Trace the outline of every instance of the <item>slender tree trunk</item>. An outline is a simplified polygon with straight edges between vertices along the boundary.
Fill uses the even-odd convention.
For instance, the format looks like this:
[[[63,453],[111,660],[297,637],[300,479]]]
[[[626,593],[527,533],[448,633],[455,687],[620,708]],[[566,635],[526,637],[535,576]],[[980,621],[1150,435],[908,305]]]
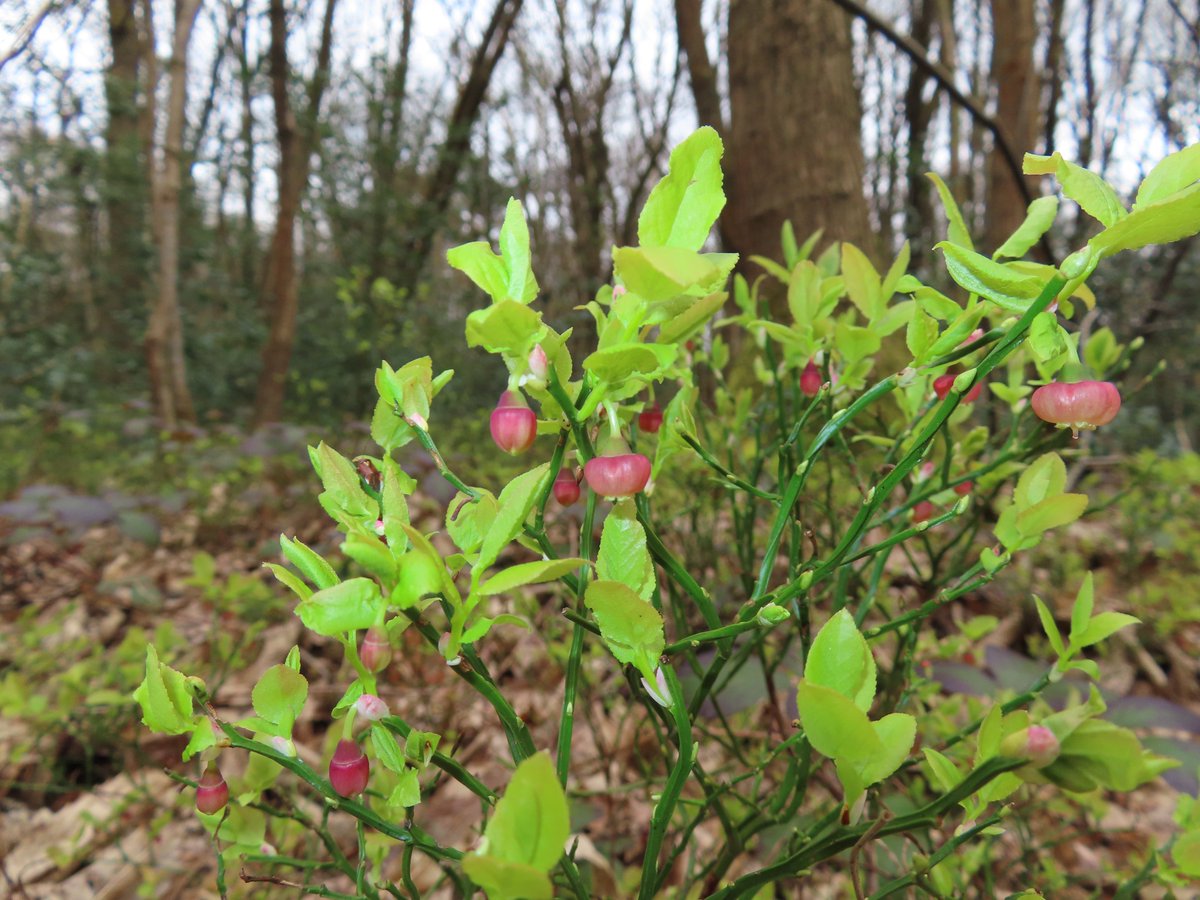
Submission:
[[[1019,154],[1036,148],[1039,130],[1038,80],[1033,57],[1035,25],[1033,0],[992,0],[993,36],[991,78],[997,89],[997,109],[995,119],[1011,147]],[[1026,200],[998,149],[993,149],[988,158],[988,188],[985,246],[995,249],[1023,222],[1026,209]]]
[[[167,427],[173,427],[181,421],[195,421],[195,412],[187,382],[182,323],[178,294],[180,240],[180,199],[183,175],[183,136],[186,123],[187,59],[193,27],[202,0],[176,0],[172,54],[168,66],[169,84],[162,161],[154,179],[154,234],[157,253],[157,292],[151,305],[145,345],[155,412]]]
[[[700,125],[709,125],[724,134],[725,128],[721,108],[717,72],[709,57],[701,16],[701,0],[675,0],[675,12],[679,44],[686,56],[688,71]]]
[[[316,126],[328,74],[332,42],[332,23],[337,0],[327,0],[315,71],[309,84],[302,125],[298,125],[288,94],[289,68],[287,53],[287,22],[283,0],[271,0],[269,10],[271,40],[268,54],[279,151],[277,212],[275,228],[264,269],[265,292],[269,299],[269,330],[262,354],[262,365],[256,390],[255,421],[260,424],[279,421],[282,415],[286,383],[295,337],[299,298],[295,262],[295,227],[303,191],[307,183],[309,163],[316,139]]]
[[[929,169],[926,151],[926,142],[936,103],[936,98],[926,102],[923,95],[929,80],[928,74],[918,66],[910,63],[909,76],[904,96],[905,117],[908,125],[908,134],[905,172],[907,204],[905,212],[905,235],[910,244],[912,269],[919,270],[925,261],[923,248],[927,245],[927,237],[932,233],[933,211],[930,183],[925,174]],[[912,37],[923,46],[928,46],[936,16],[935,0],[914,0]]]
[[[739,0],[730,4],[728,44],[731,118],[728,143],[728,204],[725,215],[725,233],[744,259],[754,253],[776,258],[780,255],[780,230],[784,220],[791,219],[800,239],[821,227],[826,240],[849,240],[872,256],[879,256],[868,220],[860,126],[861,105],[854,81],[849,17],[832,3],[809,0]],[[783,296],[774,299],[773,310],[780,317],[786,313]]]

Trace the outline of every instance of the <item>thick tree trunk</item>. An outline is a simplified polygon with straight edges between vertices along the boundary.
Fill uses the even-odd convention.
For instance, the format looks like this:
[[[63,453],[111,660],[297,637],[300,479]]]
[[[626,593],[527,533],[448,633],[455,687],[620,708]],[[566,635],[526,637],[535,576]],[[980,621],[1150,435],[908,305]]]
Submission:
[[[180,198],[183,174],[183,135],[186,122],[187,60],[193,27],[201,0],[176,0],[172,54],[168,66],[169,88],[162,160],[154,179],[154,235],[157,254],[157,291],[151,306],[145,342],[145,348],[155,412],[166,427],[174,427],[179,421],[195,421],[193,403],[187,383],[182,324],[178,295],[180,237]]]
[[[780,230],[784,221],[791,218],[799,239],[822,227],[826,240],[851,240],[871,256],[878,256],[868,219],[860,128],[860,103],[853,76],[850,18],[832,3],[809,0],[740,0],[730,5],[728,45],[731,117],[728,141],[728,201],[723,231],[744,260],[750,253],[776,258],[780,256]],[[779,316],[786,312],[782,295],[773,307]]]
[[[1019,155],[1036,148],[1039,129],[1039,85],[1034,63],[1033,50],[1035,35],[1034,0],[992,0],[993,34],[991,78],[997,89],[997,109],[995,119],[1010,146]],[[1025,215],[1027,201],[999,149],[994,148],[988,159],[988,192],[985,242],[988,249],[995,249],[1021,224]]]
[[[274,233],[265,264],[265,292],[269,299],[269,330],[262,354],[262,365],[256,390],[255,421],[260,424],[279,421],[282,415],[287,376],[295,340],[298,305],[298,288],[295,266],[295,226],[303,191],[308,179],[309,162],[316,141],[316,124],[327,79],[332,41],[332,22],[337,0],[327,0],[315,72],[309,84],[303,130],[299,127],[288,96],[289,64],[287,54],[287,22],[283,0],[271,0],[269,12],[271,40],[268,53],[279,150],[277,215]]]
[[[147,172],[139,130],[142,95],[142,48],[136,16],[137,0],[108,0],[109,31],[112,60],[105,76],[104,88],[108,119],[105,128],[106,153],[103,164],[103,205],[107,222],[105,262],[102,272],[102,292],[98,299],[98,326],[114,343],[124,343],[119,327],[121,308],[142,303],[148,264],[147,246],[145,241]]]

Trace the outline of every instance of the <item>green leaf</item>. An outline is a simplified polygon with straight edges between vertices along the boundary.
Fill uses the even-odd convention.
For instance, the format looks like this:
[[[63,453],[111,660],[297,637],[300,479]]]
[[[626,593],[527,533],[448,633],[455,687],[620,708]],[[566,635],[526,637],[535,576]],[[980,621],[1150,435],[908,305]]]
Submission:
[[[978,734],[978,748],[976,756],[976,764],[996,756],[1003,736],[1003,711],[1000,705],[996,704],[989,711],[982,721]]]
[[[494,253],[487,241],[477,241],[454,247],[447,252],[447,260],[450,266],[464,273],[496,302],[503,300],[506,296],[508,288],[508,270],[502,258]]]
[[[906,759],[915,741],[916,721],[912,715],[901,713],[892,713],[877,721],[870,723],[884,752],[871,756],[860,768],[860,775],[864,785],[869,786],[880,781],[894,773]]]
[[[316,455],[319,462],[318,470],[326,493],[333,502],[348,515],[357,518],[374,518],[378,516],[378,505],[362,488],[360,478],[351,461],[339,453],[322,441],[316,449]]]
[[[954,764],[945,756],[933,748],[926,747],[922,750],[934,779],[942,792],[946,793],[953,789],[962,779],[962,775]]]
[[[302,710],[308,695],[308,681],[291,667],[281,664],[268,668],[259,679],[252,691],[252,705],[258,716],[279,726],[283,735],[288,734]]]
[[[1155,203],[1139,208],[1089,241],[1089,247],[1104,257],[1126,250],[1136,249],[1152,244],[1165,244],[1185,238],[1200,232],[1200,184],[1196,184]]]
[[[399,407],[401,414],[409,417],[416,416],[428,420],[434,390],[431,359],[427,356],[411,360],[396,371],[385,361],[376,372],[376,386],[381,398]],[[439,380],[446,378],[446,373],[441,373]]]
[[[683,342],[696,334],[723,306],[728,296],[726,292],[715,292],[695,301],[686,310],[660,326],[657,342],[666,344]]]
[[[1043,629],[1058,657],[1061,658],[1065,656],[1066,650],[1052,613],[1039,597],[1034,594],[1033,598]]]
[[[994,252],[993,259],[1008,258],[1021,258],[1033,247],[1052,226],[1058,212],[1058,199],[1052,195],[1034,199],[1029,205],[1025,219],[1012,235]]]
[[[1106,226],[1110,226],[1122,219],[1128,213],[1116,193],[1099,175],[1066,160],[1057,151],[1049,157],[1026,153],[1022,169],[1028,175],[1055,174],[1065,195],[1076,202],[1088,214]]]
[[[406,445],[416,438],[414,430],[395,409],[393,404],[381,397],[377,402],[372,416],[371,433],[372,440],[388,452]]]
[[[529,630],[531,626],[529,622],[518,616],[511,614],[501,614],[493,618],[480,615],[463,633],[461,643],[470,644],[482,639],[491,629],[494,625],[503,624],[515,625]]]
[[[1135,210],[1158,202],[1190,186],[1200,179],[1200,142],[1184,148],[1169,155],[1159,162],[1146,176],[1139,187],[1134,204]]]
[[[702,255],[693,250],[676,247],[620,247],[613,250],[614,273],[629,291],[646,300],[654,302],[668,300],[692,288],[709,289],[720,279],[721,270]]]
[[[278,564],[272,563],[263,563],[270,570],[276,579],[288,587],[302,600],[306,599],[312,595],[313,591],[304,582],[288,569]]]
[[[384,535],[387,540],[387,548],[394,558],[398,558],[407,548],[407,538],[404,528],[410,522],[407,500],[407,496],[415,490],[416,484],[389,455],[382,460],[382,517],[384,525]]]
[[[1067,332],[1059,325],[1056,315],[1047,310],[1034,317],[1026,340],[1030,348],[1039,361],[1047,362],[1068,351],[1070,347]]]
[[[570,832],[568,804],[548,754],[543,751],[527,758],[516,769],[485,830],[486,855],[494,859],[526,865],[539,872],[548,872],[558,861]]]
[[[785,262],[788,269],[792,268],[800,258],[792,223],[790,220],[785,220],[781,228],[781,246]]]
[[[341,546],[342,552],[376,577],[389,584],[396,579],[396,565],[394,557],[388,546],[374,534],[365,534],[356,532],[350,534]]]
[[[841,264],[846,290],[850,299],[868,321],[872,321],[880,313],[882,305],[880,276],[868,258],[856,246],[844,241],[841,246]]]
[[[809,683],[835,690],[852,701],[865,713],[870,709],[876,691],[876,665],[868,644],[858,629],[851,614],[844,608],[831,617],[821,629],[813,642],[805,662],[804,677]]]
[[[1069,642],[1073,647],[1080,647],[1079,639],[1085,631],[1091,619],[1094,606],[1093,574],[1089,571],[1085,575],[1072,608]]]
[[[1101,613],[1093,617],[1076,641],[1072,636],[1072,644],[1079,648],[1088,647],[1101,642],[1119,630],[1128,626],[1140,624],[1141,620],[1131,615],[1111,611]]]
[[[336,637],[353,630],[367,629],[374,624],[383,598],[378,584],[371,579],[358,577],[319,591],[297,605],[296,612],[307,628],[323,636]]]
[[[199,753],[216,745],[216,737],[213,730],[212,720],[206,717],[197,718],[191,738],[182,753],[182,759],[185,763]]]
[[[593,352],[583,362],[584,369],[600,380],[610,384],[620,384],[633,377],[649,380],[661,376],[674,361],[678,351],[675,345],[625,343]]]
[[[185,675],[159,661],[154,645],[146,644],[145,677],[133,694],[133,698],[141,706],[143,723],[152,731],[163,734],[183,734],[193,727],[192,695],[187,691]]]
[[[906,344],[915,361],[922,361],[926,358],[925,354],[938,335],[938,326],[936,320],[918,308],[910,318],[906,332]]]
[[[587,585],[585,603],[595,616],[603,640],[620,663],[634,665],[652,684],[655,680],[654,673],[665,645],[662,617],[653,606],[625,585],[616,581],[596,580]]]
[[[933,182],[941,200],[948,219],[948,238],[951,243],[969,250],[973,249],[973,245],[970,235],[956,201],[949,189],[938,175],[931,173],[926,173],[926,177]]]
[[[473,881],[484,889],[489,900],[550,900],[553,896],[553,887],[548,875],[524,864],[501,860],[490,856],[468,855],[462,859],[462,868]]]
[[[703,245],[725,203],[720,162],[723,152],[723,145],[716,131],[710,127],[703,126],[677,146],[671,153],[668,174],[653,188],[638,219],[638,241],[644,247],[676,247],[697,250]]]
[[[1192,830],[1178,836],[1171,848],[1171,858],[1180,871],[1190,877],[1200,879],[1200,830]]]
[[[281,550],[286,559],[298,568],[303,575],[320,589],[331,587],[338,582],[338,577],[330,565],[317,553],[298,540],[290,539],[281,534],[280,539]]]
[[[371,743],[376,755],[386,768],[398,774],[404,773],[408,767],[403,750],[399,746],[396,736],[378,721],[371,725]]]
[[[507,286],[506,297],[522,303],[530,303],[537,295],[538,287],[531,265],[529,233],[523,208],[520,202],[514,198],[510,198],[507,203],[505,216],[500,233],[500,249],[507,271]]]
[[[498,510],[481,545],[479,557],[472,576],[478,578],[484,570],[495,562],[501,552],[521,531],[539,495],[544,491],[549,475],[549,463],[544,463],[514,478],[502,491],[497,501]]]
[[[619,582],[623,584],[644,600],[649,600],[653,593],[656,581],[653,564],[648,551],[645,532],[637,518],[634,502],[629,499],[617,502],[605,519],[596,564],[596,571],[598,579]]]
[[[1018,511],[1023,511],[1047,498],[1061,494],[1066,486],[1066,467],[1060,456],[1054,452],[1049,452],[1040,457],[1023,472],[1014,491],[1014,505]]]
[[[486,308],[473,311],[466,318],[466,338],[469,347],[482,347],[490,353],[502,353],[515,357],[525,357],[545,334],[546,328],[542,323],[541,314],[528,306],[513,300],[504,299]]]
[[[1084,512],[1088,503],[1088,495],[1067,493],[1048,498],[1017,514],[1016,525],[1021,534],[1028,537],[1040,535],[1046,531],[1067,525],[1077,520]]]
[[[406,808],[411,808],[419,805],[421,801],[419,774],[415,768],[407,767],[400,774],[395,787],[389,797],[388,803],[392,806],[402,806]]]
[[[505,593],[519,586],[549,582],[571,573],[583,566],[590,565],[589,561],[578,558],[568,558],[553,560],[540,560],[511,566],[483,582],[475,593],[481,596],[491,596]]]
[[[1009,312],[1023,313],[1040,294],[1045,284],[1044,279],[1034,275],[1022,273],[1012,268],[949,242],[940,242],[934,247],[943,251],[948,272],[955,282],[968,291],[982,296]]]
[[[797,706],[802,729],[811,746],[825,757],[859,763],[883,753],[884,749],[877,734],[867,716],[854,702],[836,690],[802,680],[797,688]]]
[[[480,489],[477,500],[471,501],[461,492],[457,493],[447,508],[445,523],[448,534],[463,553],[469,554],[475,552],[481,545],[496,516],[499,507],[496,498],[488,491]]]

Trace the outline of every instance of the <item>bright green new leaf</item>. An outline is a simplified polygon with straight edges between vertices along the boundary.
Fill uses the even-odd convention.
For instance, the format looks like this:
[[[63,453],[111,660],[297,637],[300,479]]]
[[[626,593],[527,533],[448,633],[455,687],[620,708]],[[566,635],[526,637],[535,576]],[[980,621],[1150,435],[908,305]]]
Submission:
[[[145,677],[133,694],[133,698],[141,706],[143,723],[154,732],[165,734],[183,734],[193,727],[192,697],[187,689],[185,675],[159,661],[154,645],[147,644],[146,651]]]
[[[484,616],[477,617],[470,626],[462,634],[461,644],[471,644],[477,642],[487,635],[493,626],[501,624],[514,625],[528,630],[532,627],[527,620],[512,614],[501,614],[493,618]]]
[[[276,579],[288,587],[302,600],[306,599],[312,595],[313,590],[291,571],[283,566],[275,563],[263,563],[270,570]]]
[[[1072,608],[1069,641],[1073,647],[1080,647],[1078,640],[1083,634],[1091,620],[1094,604],[1094,591],[1092,574],[1089,570],[1085,575]]]
[[[430,406],[434,393],[434,383],[431,358],[427,356],[411,360],[396,371],[386,362],[382,363],[376,375],[376,386],[382,399],[399,407],[400,412],[407,417],[417,416],[427,421],[430,413]],[[441,373],[439,380],[445,379],[448,373]]]
[[[797,688],[797,705],[802,730],[812,747],[824,756],[833,759],[844,759],[857,765],[870,758],[884,754],[883,746],[867,715],[855,703],[837,690],[802,680]]]
[[[648,380],[660,377],[674,361],[678,352],[676,345],[625,343],[593,352],[583,362],[584,369],[600,380],[610,384],[620,384],[630,378],[637,377]]]
[[[1077,203],[1088,214],[1106,226],[1111,226],[1127,215],[1127,211],[1114,190],[1099,175],[1066,160],[1056,152],[1050,156],[1043,156],[1027,153],[1024,158],[1023,171],[1029,175],[1054,174],[1062,187],[1064,194]]]
[[[356,532],[350,534],[340,547],[345,555],[356,562],[371,574],[388,584],[396,579],[396,561],[388,546],[376,535]]]
[[[282,735],[288,734],[302,710],[308,694],[308,681],[291,667],[282,664],[270,667],[262,675],[252,690],[252,705],[258,716],[279,726]]]
[[[1016,520],[1017,529],[1023,535],[1030,537],[1040,535],[1046,531],[1067,525],[1077,520],[1084,512],[1088,503],[1088,495],[1067,493],[1047,498],[1018,513]]]
[[[995,756],[998,751],[1003,736],[1003,711],[1000,704],[996,704],[989,711],[982,721],[977,737],[977,751],[975,759],[977,764]]]
[[[287,535],[280,534],[280,546],[284,557],[310,581],[320,589],[335,587],[337,576],[333,566],[326,562],[322,556],[297,540],[289,539]]]
[[[1053,196],[1036,197],[1029,205],[1025,219],[1012,235],[994,252],[993,259],[1023,257],[1042,237],[1052,226],[1058,212],[1058,199]]]
[[[1070,347],[1067,333],[1058,323],[1056,315],[1045,310],[1034,318],[1027,336],[1027,343],[1038,361],[1047,362],[1068,351]]]
[[[660,327],[657,342],[664,344],[681,343],[695,335],[723,306],[728,296],[726,292],[714,292],[693,302],[687,309],[665,322]]]
[[[962,780],[962,776],[955,764],[943,754],[932,748],[924,747],[922,751],[929,766],[930,771],[940,790],[944,793],[949,792]]]
[[[1088,246],[1104,257],[1126,250],[1135,249],[1153,244],[1166,244],[1200,233],[1200,184],[1195,184],[1158,202],[1141,207],[1091,239]]]
[[[1111,330],[1106,326],[1098,329],[1089,335],[1083,351],[1084,362],[1096,375],[1103,375],[1117,362],[1121,354],[1121,350]]]
[[[537,296],[538,286],[532,270],[529,234],[523,207],[516,198],[509,198],[499,237],[501,254],[507,271],[507,298],[526,304],[531,302]]]
[[[1018,511],[1026,510],[1045,499],[1062,493],[1066,484],[1066,467],[1060,456],[1054,452],[1049,452],[1040,457],[1021,474],[1014,492],[1014,505]]]
[[[415,490],[416,482],[388,455],[383,458],[381,467],[382,485],[382,517],[384,525],[384,536],[387,541],[387,548],[394,558],[399,558],[407,548],[408,541],[404,529],[410,522],[407,500],[407,496]]]
[[[470,878],[484,889],[489,900],[549,900],[554,896],[552,884],[547,874],[525,864],[501,860],[491,856],[469,855],[462,860],[463,869]]]
[[[843,242],[841,246],[841,265],[846,290],[850,299],[869,322],[875,319],[881,311],[882,304],[880,276],[870,261],[862,251],[848,242]]]
[[[797,324],[810,324],[818,317],[822,299],[821,284],[822,280],[821,275],[814,263],[805,259],[792,269],[788,283],[787,303],[794,320]]]
[[[352,463],[344,456],[322,441],[315,450],[319,464],[318,471],[329,499],[347,514],[354,517],[376,517],[378,513],[378,504],[363,490],[360,479]]]
[[[652,684],[655,679],[654,673],[665,645],[662,617],[653,606],[625,585],[616,581],[596,580],[588,585],[585,595],[585,603],[595,617],[603,639],[615,657],[623,664],[633,664]]]
[[[1065,655],[1066,649],[1052,613],[1040,598],[1034,594],[1033,598],[1040,621],[1053,649],[1060,658]]]
[[[916,721],[912,715],[901,713],[892,713],[871,724],[878,740],[883,749],[881,753],[874,754],[860,766],[859,773],[865,786],[869,786],[880,781],[894,773],[908,756],[915,741]]]
[[[649,600],[653,593],[655,585],[655,571],[648,551],[644,528],[637,519],[635,504],[630,498],[617,503],[605,519],[596,564],[597,577],[602,580],[621,582],[644,600]]]
[[[445,521],[447,531],[454,543],[466,554],[474,553],[481,545],[496,516],[499,507],[496,499],[489,491],[478,489],[479,497],[471,502],[466,495],[458,492],[448,506]]]
[[[1117,612],[1108,611],[1099,614],[1092,618],[1077,640],[1072,635],[1072,645],[1078,648],[1088,647],[1101,642],[1119,630],[1128,626],[1140,624],[1141,620],[1131,615]]]
[[[1171,847],[1171,857],[1177,867],[1185,874],[1193,878],[1200,879],[1200,830],[1193,830],[1184,833],[1179,836]]]
[[[501,594],[520,586],[543,583],[554,580],[571,573],[583,566],[591,564],[586,560],[577,558],[550,560],[540,560],[511,566],[483,582],[476,593],[481,596],[491,596]]]
[[[547,872],[559,861],[570,832],[568,803],[548,754],[543,751],[524,760],[516,769],[485,830],[486,849],[482,855],[508,862],[523,864],[539,872]]]
[[[544,335],[547,328],[543,325],[540,313],[517,301],[505,299],[485,308],[473,311],[466,318],[466,338],[469,347],[479,346],[492,353],[502,353],[516,357],[525,357]]]
[[[476,581],[483,571],[494,563],[503,549],[520,533],[537,499],[545,488],[549,475],[549,464],[544,463],[514,478],[502,491],[497,501],[498,510],[481,545],[479,558],[472,574]]]
[[[948,238],[951,243],[969,250],[973,250],[973,244],[961,212],[953,195],[940,177],[934,173],[926,173],[926,177],[933,182],[941,200],[948,219]]]
[[[321,635],[329,637],[339,636],[348,631],[368,628],[375,623],[383,598],[378,584],[371,579],[358,577],[319,591],[297,605],[296,612],[307,628]]]
[[[370,735],[372,746],[376,755],[386,768],[398,774],[402,773],[409,768],[403,751],[393,733],[380,723],[376,722],[371,725]]]
[[[716,131],[704,125],[677,146],[671,153],[668,174],[653,188],[638,219],[638,241],[644,247],[678,247],[691,250],[700,250],[725,203],[720,162],[723,152],[723,145]]]
[[[1158,202],[1190,186],[1200,179],[1200,143],[1196,143],[1170,154],[1153,167],[1139,187],[1134,204],[1135,210]]]
[[[949,242],[940,242],[934,247],[943,251],[948,272],[955,282],[971,293],[978,294],[1009,312],[1023,313],[1039,295],[1044,287],[1045,281],[1037,276],[1023,273],[1008,266]]]
[[[870,709],[876,691],[876,665],[868,644],[857,627],[853,617],[845,608],[831,617],[820,630],[813,642],[805,662],[804,677],[807,682],[834,690],[851,700],[864,713]]]
[[[660,301],[667,300],[692,288],[698,288],[706,291],[716,286],[715,282],[720,280],[721,271],[716,265],[694,250],[675,247],[620,247],[613,250],[614,273],[630,291],[648,301]]]
[[[407,767],[400,774],[395,787],[389,797],[388,804],[394,807],[402,806],[408,809],[419,805],[421,801],[419,774],[417,770],[411,767]]]
[[[915,361],[920,362],[926,359],[924,355],[938,335],[938,326],[936,320],[918,308],[910,318],[905,337],[907,346]]]
[[[388,452],[406,445],[416,437],[415,433],[402,416],[397,413],[392,403],[381,397],[376,403],[371,422],[371,432],[372,440]]]
[[[212,720],[206,717],[197,719],[191,738],[182,753],[182,759],[185,763],[199,753],[216,745],[216,736],[213,730]]]
[[[502,258],[494,253],[487,241],[477,241],[451,248],[447,253],[447,260],[450,266],[464,273],[496,302],[505,298],[507,291],[508,271]]]

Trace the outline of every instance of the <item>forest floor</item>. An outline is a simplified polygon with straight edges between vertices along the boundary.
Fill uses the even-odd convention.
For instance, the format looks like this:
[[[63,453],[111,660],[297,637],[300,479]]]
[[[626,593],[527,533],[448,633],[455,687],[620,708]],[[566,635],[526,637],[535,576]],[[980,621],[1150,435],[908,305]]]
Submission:
[[[216,862],[210,839],[192,812],[192,793],[167,773],[196,775],[179,761],[182,740],[153,735],[141,725],[128,693],[143,676],[145,639],[150,635],[174,664],[206,679],[221,717],[229,721],[250,713],[250,690],[261,673],[299,643],[311,693],[294,735],[300,756],[317,767],[327,748],[328,712],[346,682],[339,649],[304,633],[282,589],[260,565],[277,557],[280,532],[329,550],[337,544],[293,449],[289,466],[256,468],[250,481],[213,481],[201,494],[184,490],[135,495],[112,491],[87,494],[46,483],[23,487],[0,510],[0,898],[215,898]],[[659,757],[655,731],[615,708],[593,703],[577,721],[574,763],[580,857],[591,863],[599,897],[623,897],[643,847],[652,799],[634,786],[646,760]],[[393,662],[379,691],[394,711],[416,727],[441,734],[456,758],[495,789],[508,780],[507,747],[492,715],[437,657],[413,645]],[[1080,808],[1077,821],[1065,823],[1047,802],[1046,827],[1084,829],[1089,837],[1056,844],[1053,863],[1068,873],[1094,872],[1098,891],[1105,871],[1135,867],[1149,848],[1166,843],[1178,790],[1197,792],[1194,767],[1112,801],[1102,815]],[[1122,642],[1104,663],[1114,680],[1105,687],[1128,699],[1126,714],[1200,757],[1200,705],[1197,700],[1195,652],[1200,636],[1194,629],[1181,632],[1152,654],[1133,642]],[[554,746],[562,678],[554,648],[566,625],[549,591],[530,597],[536,630],[499,629],[487,643],[487,660],[541,747]],[[449,778],[423,798],[416,820],[440,842],[466,849],[475,845],[482,814],[478,801]],[[974,674],[1004,682],[1029,621],[1019,615],[998,628],[984,654],[946,665],[944,682],[967,689]],[[234,895],[297,896],[285,873],[248,864],[226,876]],[[448,493],[431,469],[424,468],[413,520],[425,531],[436,530]],[[818,881],[779,886],[778,896],[833,897],[852,895],[844,871]],[[626,690],[610,665],[587,670],[594,697]],[[353,854],[355,833],[349,816],[329,818],[334,838]],[[701,827],[694,836],[701,854],[720,840],[719,830]],[[413,871],[423,891],[437,882],[440,872],[430,863]],[[322,882],[328,890],[352,892],[354,886],[334,873]],[[1049,862],[1022,859],[1014,847],[1013,871]],[[243,884],[239,876],[277,878],[277,882]],[[1089,896],[1093,891],[1071,888],[1055,896]],[[1165,896],[1151,887],[1142,896]]]

